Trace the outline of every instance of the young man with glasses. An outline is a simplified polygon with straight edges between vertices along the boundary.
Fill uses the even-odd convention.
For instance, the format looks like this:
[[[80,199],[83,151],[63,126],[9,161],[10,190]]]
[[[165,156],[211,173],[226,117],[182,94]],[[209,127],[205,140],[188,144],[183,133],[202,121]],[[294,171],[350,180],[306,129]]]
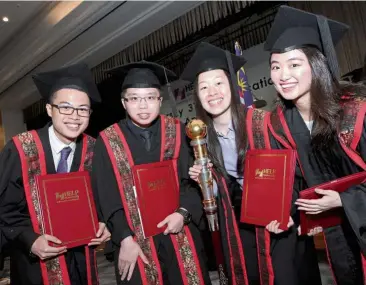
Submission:
[[[94,252],[94,246],[98,245],[110,238],[110,234],[104,223],[99,222],[99,228],[95,238],[91,240],[88,247],[80,247],[69,249],[61,245],[62,241],[54,236],[37,234],[42,227],[41,218],[38,199],[34,199],[35,191],[30,184],[41,171],[41,165],[45,165],[47,174],[74,172],[82,170],[91,170],[91,161],[95,140],[83,133],[88,126],[91,112],[91,103],[100,102],[100,97],[92,75],[87,66],[83,64],[78,64],[60,69],[35,75],[33,79],[42,97],[47,100],[46,110],[48,115],[53,120],[43,128],[35,131],[22,133],[12,138],[7,144],[0,155],[0,223],[3,235],[10,248],[11,268],[11,283],[18,285],[64,284],[79,285],[87,285],[98,284]],[[46,266],[40,266],[40,260],[46,262]],[[67,221],[65,221],[65,231],[67,231]],[[98,212],[100,221],[101,216]]]
[[[177,119],[165,116],[159,115],[162,102],[161,87],[166,84],[168,80],[176,80],[176,75],[162,66],[149,62],[143,61],[122,66],[109,71],[113,75],[118,76],[122,84],[121,100],[128,117],[101,132],[95,147],[92,178],[93,188],[97,193],[102,213],[108,227],[111,231],[113,244],[115,248],[115,267],[117,284],[160,284],[164,285],[199,284],[211,284],[205,264],[203,247],[197,227],[203,217],[203,212],[199,192],[194,183],[188,178],[188,168],[193,162],[193,158],[186,140],[184,125]],[[179,182],[180,200],[180,207],[155,226],[159,228],[166,227],[163,233],[145,239],[141,230],[142,225],[138,212],[137,200],[131,190],[134,186],[131,168],[135,165],[159,162],[172,159]],[[159,200],[153,200],[148,202],[159,204]]]

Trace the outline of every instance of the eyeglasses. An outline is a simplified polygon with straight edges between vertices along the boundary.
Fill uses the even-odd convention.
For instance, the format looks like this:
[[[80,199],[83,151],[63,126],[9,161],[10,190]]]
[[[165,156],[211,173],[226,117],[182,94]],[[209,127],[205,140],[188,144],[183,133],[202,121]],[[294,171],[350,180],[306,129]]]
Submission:
[[[69,106],[62,106],[54,104],[51,104],[51,106],[57,108],[60,114],[68,115],[72,115],[76,109],[76,111],[78,116],[83,117],[88,117],[91,115],[92,111],[90,108],[76,108]]]
[[[125,97],[121,99],[131,104],[135,104],[134,105],[138,104],[142,102],[142,100],[145,100],[146,103],[151,104],[155,103],[160,100],[161,97],[159,96],[150,96],[146,97],[130,96],[132,97],[125,98]]]

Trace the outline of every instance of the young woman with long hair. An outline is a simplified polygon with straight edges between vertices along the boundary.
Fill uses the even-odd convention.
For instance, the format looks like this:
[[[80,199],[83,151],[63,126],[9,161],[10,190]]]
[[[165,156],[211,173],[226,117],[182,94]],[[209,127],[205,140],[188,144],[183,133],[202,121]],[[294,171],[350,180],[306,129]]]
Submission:
[[[302,170],[301,189],[312,187],[335,179],[366,170],[366,130],[364,122],[366,109],[365,100],[365,89],[362,85],[344,84],[338,81],[339,73],[334,47],[348,29],[346,25],[323,17],[285,6],[281,6],[265,43],[265,49],[271,52],[270,60],[271,78],[278,93],[278,103],[271,115],[271,126],[274,134],[284,139],[292,148],[297,150],[299,164]],[[336,283],[340,285],[351,285],[365,284],[363,273],[363,257],[366,252],[366,188],[363,184],[354,186],[342,193],[326,189],[315,189],[321,198],[313,200],[297,199],[298,210],[304,211],[309,215],[314,215],[331,210],[337,210],[344,220],[340,226],[323,229],[330,263]]]
[[[296,214],[296,208],[292,207],[288,231],[284,232],[278,229],[277,223],[273,222],[266,227],[271,233],[267,248],[262,247],[262,242],[258,240],[258,235],[268,234],[263,227],[261,232],[256,226],[239,222],[241,208],[244,166],[244,161],[246,153],[249,148],[248,137],[255,135],[256,131],[246,128],[257,119],[257,126],[264,126],[265,111],[256,109],[246,110],[240,101],[236,88],[236,72],[244,65],[244,59],[207,43],[201,43],[180,78],[196,83],[194,96],[197,118],[202,120],[207,126],[207,144],[209,157],[212,163],[215,180],[214,190],[218,203],[220,227],[226,264],[226,270],[229,276],[230,284],[247,284],[252,285],[261,284],[292,285],[321,284],[314,245],[310,237],[299,237],[294,221]],[[195,165],[190,168],[189,173],[192,179],[197,180],[202,167]],[[271,137],[272,144],[276,147],[275,139]],[[299,268],[300,263],[304,268]]]

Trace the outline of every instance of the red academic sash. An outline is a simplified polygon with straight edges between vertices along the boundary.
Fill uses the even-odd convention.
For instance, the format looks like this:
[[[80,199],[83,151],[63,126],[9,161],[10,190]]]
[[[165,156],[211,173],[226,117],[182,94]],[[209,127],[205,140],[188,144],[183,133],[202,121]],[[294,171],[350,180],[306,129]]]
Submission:
[[[236,285],[248,285],[248,281],[245,262],[244,255],[244,251],[242,245],[238,226],[230,197],[224,177],[219,178],[215,171],[212,171],[213,176],[217,184],[220,195],[219,195],[222,206],[222,210],[224,217],[224,224],[220,224],[220,231],[226,235],[226,239],[220,239],[223,243],[223,248],[228,251],[230,264],[228,266],[230,280],[229,284]],[[225,284],[225,280],[220,280],[220,284]]]
[[[355,98],[355,99],[346,101],[342,104],[343,108],[344,116],[340,126],[339,136],[339,140],[343,149],[352,160],[360,167],[366,172],[366,164],[362,157],[358,153],[356,149],[361,137],[363,131],[363,127],[366,111],[366,98]],[[366,258],[361,252],[361,256],[362,266],[363,272],[364,284],[366,284]],[[329,257],[328,253],[328,259],[330,263]]]
[[[366,170],[366,164],[356,150],[358,144],[361,137],[366,111],[366,99],[362,98],[355,99],[344,101],[342,104],[344,115],[343,119],[341,122],[339,133],[338,135],[341,146],[348,156],[359,166],[364,170]],[[277,111],[277,117],[274,117],[275,123],[271,122],[269,125],[271,132],[278,141],[287,148],[297,149],[297,147],[289,129],[282,111],[278,106]],[[323,238],[327,255],[328,262],[332,272],[334,283],[337,284],[330,257],[328,246],[326,240],[324,233]],[[364,284],[366,285],[366,257],[361,253],[361,257],[364,280]],[[299,158],[297,159],[302,172],[303,172]]]
[[[141,222],[138,213],[138,209],[133,190],[133,178],[131,170],[134,164],[130,150],[126,140],[119,126],[116,123],[100,133],[111,160],[114,172],[116,178],[129,227],[133,230],[135,234],[134,238],[149,261],[148,266],[139,258],[137,262],[143,285],[163,285],[162,272],[152,236],[144,240],[141,226]],[[182,280],[185,285],[204,285],[204,281],[192,236],[188,226],[184,226],[182,233],[175,235],[170,235],[171,241],[174,247],[180,270]],[[179,155],[181,140],[180,120],[161,115],[161,150],[160,161],[169,160],[173,160],[177,182],[178,182],[177,160]]]
[[[271,149],[269,135],[268,130],[268,126],[270,117],[270,113],[259,109],[248,109],[246,123],[247,121],[247,128],[248,140],[250,149]],[[270,253],[270,242],[271,244],[270,234],[264,227],[256,226],[256,232],[257,250],[258,260],[260,279],[261,285],[274,285],[274,272],[272,263],[272,259]]]
[[[41,235],[44,233],[44,228],[42,223],[42,219],[39,202],[37,196],[37,189],[35,176],[47,174],[46,167],[46,162],[44,150],[40,139],[36,131],[25,132],[14,137],[13,140],[20,156],[25,194],[33,228],[35,232]],[[40,260],[41,271],[44,285],[71,285],[64,254],[46,261]],[[83,134],[81,163],[78,171],[90,170],[92,161],[93,151],[95,140],[89,136]],[[95,250],[85,246],[88,285],[98,285],[98,280]]]

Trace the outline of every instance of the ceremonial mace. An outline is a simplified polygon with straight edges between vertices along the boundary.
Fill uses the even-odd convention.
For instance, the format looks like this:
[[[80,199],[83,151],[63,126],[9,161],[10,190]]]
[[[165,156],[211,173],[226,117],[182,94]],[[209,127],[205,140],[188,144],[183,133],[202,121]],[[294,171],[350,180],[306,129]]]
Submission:
[[[216,257],[216,261],[218,268],[220,285],[224,285],[228,284],[228,280],[225,274],[224,267],[224,258],[223,256],[221,238],[219,228],[217,210],[217,205],[213,190],[213,180],[211,171],[208,167],[209,160],[207,153],[207,142],[206,138],[207,132],[207,128],[204,122],[195,118],[189,122],[186,127],[186,134],[191,140],[190,144],[193,148],[195,157],[195,163],[202,166],[202,170],[198,178],[203,198],[203,205],[212,237]]]

